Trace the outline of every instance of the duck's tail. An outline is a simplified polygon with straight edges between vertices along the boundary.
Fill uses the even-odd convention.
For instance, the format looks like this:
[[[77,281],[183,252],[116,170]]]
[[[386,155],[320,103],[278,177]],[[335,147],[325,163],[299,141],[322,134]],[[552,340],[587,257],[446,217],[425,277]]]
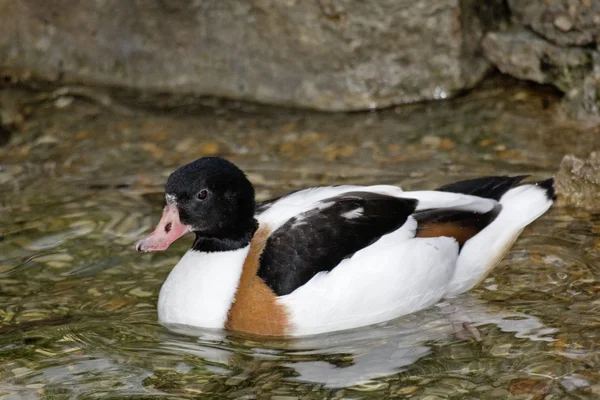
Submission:
[[[505,255],[525,227],[547,211],[555,200],[554,179],[549,179],[532,184],[527,184],[510,188],[525,177],[498,177],[487,178],[489,183],[482,185],[476,180],[461,182],[440,188],[442,190],[475,195],[489,198],[498,199],[502,209],[496,218],[486,227],[466,242],[460,252],[454,276],[448,289],[446,297],[453,297],[470,289],[483,280]]]

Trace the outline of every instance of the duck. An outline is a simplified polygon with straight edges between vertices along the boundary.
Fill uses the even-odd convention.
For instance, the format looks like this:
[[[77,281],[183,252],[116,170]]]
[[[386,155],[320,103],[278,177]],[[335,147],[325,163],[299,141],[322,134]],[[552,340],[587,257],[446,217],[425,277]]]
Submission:
[[[491,176],[459,181],[431,190],[407,191],[392,185],[343,185],[306,188],[260,203],[256,203],[254,187],[243,171],[231,162],[221,157],[204,157],[178,168],[168,176],[165,186],[165,206],[155,230],[133,245],[138,252],[164,251],[176,240],[189,233],[196,235],[193,244],[171,271],[160,290],[157,308],[159,323],[165,326],[185,326],[238,332],[255,336],[300,337],[350,329],[380,323],[422,310],[472,289],[489,274],[511,248],[523,229],[547,211],[556,199],[552,178],[532,183],[521,183],[526,176]]]

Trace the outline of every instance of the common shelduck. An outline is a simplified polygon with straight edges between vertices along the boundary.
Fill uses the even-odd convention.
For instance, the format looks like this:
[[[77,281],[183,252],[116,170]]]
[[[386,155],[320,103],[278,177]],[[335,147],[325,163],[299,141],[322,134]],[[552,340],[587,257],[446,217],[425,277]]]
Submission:
[[[366,186],[341,185],[303,189],[256,205],[254,187],[242,171],[228,160],[206,156],[179,168],[168,177],[165,188],[166,205],[157,227],[148,237],[137,242],[134,247],[141,252],[162,251],[187,232],[194,232],[196,237],[191,249],[178,262],[161,288],[158,303],[158,316],[160,323],[232,330],[258,335],[279,336],[300,336],[347,329],[382,322],[429,307],[443,299],[455,296],[474,287],[495,267],[525,227],[549,209],[555,198],[552,179],[513,187],[525,177],[486,177],[453,183],[434,190],[404,192],[399,187],[386,185]]]

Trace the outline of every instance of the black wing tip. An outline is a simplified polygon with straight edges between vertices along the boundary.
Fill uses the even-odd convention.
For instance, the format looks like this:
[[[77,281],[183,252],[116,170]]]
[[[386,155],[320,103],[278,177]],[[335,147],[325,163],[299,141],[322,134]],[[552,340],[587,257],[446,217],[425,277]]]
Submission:
[[[493,199],[498,201],[505,193],[530,175],[509,176],[503,175],[505,176],[487,176],[456,182],[442,186],[435,190],[441,191],[459,193]]]
[[[555,201],[557,197],[556,194],[554,184],[554,178],[551,178],[537,182],[534,184],[546,190],[546,195],[549,200],[554,201]]]

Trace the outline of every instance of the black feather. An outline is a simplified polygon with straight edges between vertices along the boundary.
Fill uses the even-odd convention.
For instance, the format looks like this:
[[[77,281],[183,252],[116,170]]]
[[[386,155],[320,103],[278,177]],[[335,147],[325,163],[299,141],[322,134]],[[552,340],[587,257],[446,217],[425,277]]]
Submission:
[[[556,195],[554,185],[554,178],[550,178],[545,180],[537,182],[536,185],[541,187],[545,189],[546,191],[546,195],[548,199],[553,201],[556,200]]]
[[[522,176],[509,177],[507,176],[497,176],[485,177],[461,181],[445,185],[435,190],[446,192],[458,193],[486,198],[493,199],[498,201],[505,193],[515,185],[528,176],[526,174]]]

